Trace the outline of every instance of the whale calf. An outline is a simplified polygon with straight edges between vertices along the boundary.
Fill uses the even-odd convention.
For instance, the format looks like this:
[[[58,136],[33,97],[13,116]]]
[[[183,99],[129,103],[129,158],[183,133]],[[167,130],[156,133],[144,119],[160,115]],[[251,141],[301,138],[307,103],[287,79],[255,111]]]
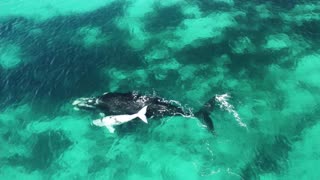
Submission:
[[[159,119],[163,117],[172,116],[176,116],[180,115],[185,116],[195,116],[206,126],[208,130],[212,131],[214,130],[214,126],[210,116],[211,111],[214,109],[215,103],[215,98],[209,99],[198,111],[194,113],[187,111],[182,107],[171,101],[165,99],[157,96],[153,96],[143,95],[136,93],[128,93],[108,92],[96,97],[78,98],[73,103],[74,109],[79,110],[85,110],[98,111],[104,114],[114,116],[114,115],[135,114],[144,107],[148,107],[145,114],[148,119]]]
[[[143,122],[148,123],[147,118],[145,115],[145,114],[147,110],[147,106],[146,106],[142,108],[138,113],[130,115],[123,115],[107,116],[101,119],[94,120],[93,123],[94,125],[102,127],[104,126],[105,127],[110,131],[108,132],[114,133],[115,129],[114,128],[115,125],[119,125],[130,121],[138,117],[143,121]]]

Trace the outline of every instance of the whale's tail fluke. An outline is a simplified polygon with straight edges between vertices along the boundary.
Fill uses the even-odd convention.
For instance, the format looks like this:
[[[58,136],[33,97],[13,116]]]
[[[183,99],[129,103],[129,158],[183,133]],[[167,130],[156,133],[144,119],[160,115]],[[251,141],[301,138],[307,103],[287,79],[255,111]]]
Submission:
[[[146,115],[145,115],[147,110],[147,106],[143,107],[137,114],[137,115],[143,122],[148,123]]]
[[[203,105],[199,111],[195,113],[195,115],[202,123],[203,124],[207,127],[209,131],[214,131],[214,125],[212,119],[210,117],[211,112],[214,110],[215,104],[215,97],[213,97]]]

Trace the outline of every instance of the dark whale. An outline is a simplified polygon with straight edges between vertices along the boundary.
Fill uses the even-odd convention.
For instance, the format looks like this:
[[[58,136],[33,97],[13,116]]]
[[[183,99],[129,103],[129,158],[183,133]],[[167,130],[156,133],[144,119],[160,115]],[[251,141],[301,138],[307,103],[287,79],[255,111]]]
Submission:
[[[190,111],[185,110],[181,105],[179,105],[173,101],[170,101],[160,97],[143,95],[135,93],[104,93],[103,95],[95,97],[84,98],[80,98],[76,99],[73,103],[76,109],[95,110],[102,112],[107,115],[133,114],[139,111],[142,107],[148,106],[146,114],[147,118],[152,118],[157,119],[168,116],[176,116],[180,115],[185,116],[194,116],[198,118],[210,131],[214,131],[214,126],[210,116],[211,111],[214,109],[215,102],[215,98],[210,99],[208,102],[203,105],[201,109],[194,114]]]

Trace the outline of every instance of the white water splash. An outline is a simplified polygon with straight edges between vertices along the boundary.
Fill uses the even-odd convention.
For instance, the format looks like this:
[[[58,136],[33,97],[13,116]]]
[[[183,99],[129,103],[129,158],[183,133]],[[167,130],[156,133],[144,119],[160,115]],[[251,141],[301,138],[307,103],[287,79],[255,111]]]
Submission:
[[[228,94],[223,94],[221,95],[216,95],[215,98],[218,103],[219,101],[219,105],[221,109],[225,109],[226,110],[233,115],[236,120],[241,127],[243,127],[247,128],[247,125],[244,123],[242,121],[237,111],[234,110],[234,106],[228,103],[228,101],[230,97],[230,95]]]

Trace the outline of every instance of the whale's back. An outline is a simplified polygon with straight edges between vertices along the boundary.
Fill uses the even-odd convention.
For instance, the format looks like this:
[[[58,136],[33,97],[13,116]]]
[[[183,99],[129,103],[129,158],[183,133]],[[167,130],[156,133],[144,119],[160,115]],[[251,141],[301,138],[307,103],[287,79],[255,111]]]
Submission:
[[[165,116],[174,115],[178,113],[184,113],[182,108],[170,103],[170,102],[158,97],[153,96],[139,95],[131,93],[109,93],[103,95],[97,98],[99,102],[97,107],[106,114],[114,115],[123,114],[131,114],[135,113],[145,106],[149,106],[146,114],[147,117],[161,117]]]

